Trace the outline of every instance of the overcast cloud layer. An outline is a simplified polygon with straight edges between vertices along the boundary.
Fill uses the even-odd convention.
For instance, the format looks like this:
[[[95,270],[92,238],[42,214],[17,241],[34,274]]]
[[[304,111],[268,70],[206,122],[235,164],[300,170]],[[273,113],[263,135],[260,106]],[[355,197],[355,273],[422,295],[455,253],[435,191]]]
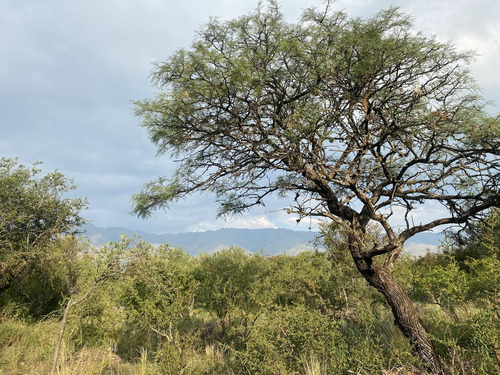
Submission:
[[[78,187],[77,195],[89,197],[90,207],[85,216],[97,226],[121,226],[159,233],[217,229],[221,227],[255,228],[274,227],[304,229],[316,223],[308,222],[297,226],[294,218],[273,210],[286,206],[286,202],[271,202],[268,208],[260,208],[229,221],[215,220],[216,207],[208,196],[196,196],[173,205],[167,213],[159,212],[155,218],[144,221],[129,215],[131,195],[140,191],[144,183],[173,170],[173,163],[167,157],[155,158],[155,148],[150,144],[145,131],[134,116],[131,101],[154,96],[148,77],[153,62],[164,60],[177,49],[188,46],[192,41],[196,30],[212,16],[229,19],[248,13],[256,7],[258,1],[248,0],[84,0],[74,1],[52,0],[0,0],[0,114],[0,156],[17,157],[24,165],[43,160],[45,172],[57,169],[74,180]],[[497,65],[500,60],[500,29],[498,22],[500,4],[498,0],[473,1],[469,0],[408,0],[388,1],[346,0],[335,2],[334,8],[345,10],[352,16],[368,16],[393,4],[414,16],[416,28],[443,41],[452,41],[459,49],[475,49],[479,56],[471,68],[487,99],[500,104],[500,76]],[[305,7],[323,7],[323,2],[310,0],[281,0],[282,9],[289,20],[297,20]],[[421,221],[436,211],[430,209],[416,214]]]

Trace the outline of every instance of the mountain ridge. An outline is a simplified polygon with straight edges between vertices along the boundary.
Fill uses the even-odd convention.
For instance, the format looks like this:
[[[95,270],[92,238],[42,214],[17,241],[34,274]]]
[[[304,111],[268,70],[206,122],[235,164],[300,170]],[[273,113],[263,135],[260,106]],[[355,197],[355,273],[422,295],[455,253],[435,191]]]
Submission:
[[[142,240],[155,244],[163,244],[167,243],[173,247],[181,248],[190,255],[197,255],[201,253],[211,253],[226,247],[237,246],[253,253],[261,252],[267,255],[286,254],[293,255],[305,250],[321,250],[325,248],[318,242],[319,232],[309,231],[298,231],[282,228],[272,228],[250,229],[225,228],[200,232],[169,233],[159,234],[148,233],[144,231],[120,227],[99,227],[92,224],[85,224],[86,234],[92,245],[98,246],[113,241],[119,241],[122,234],[131,237],[137,236]],[[428,250],[436,251],[443,238],[442,234],[430,233],[421,233],[413,237],[404,248],[413,255],[424,255]]]
[[[174,247],[182,247],[187,254],[196,255],[203,253],[210,253],[224,247],[237,246],[254,253],[261,252],[267,255],[279,254],[302,247],[306,250],[315,250],[314,242],[320,233],[311,231],[297,231],[281,228],[246,229],[226,228],[201,232],[168,233],[162,234],[154,234],[128,228],[114,227],[98,227],[92,224],[86,224],[86,234],[92,245],[98,246],[111,241],[119,241],[122,234],[132,238],[135,234],[142,240],[155,244],[163,244],[167,243]]]

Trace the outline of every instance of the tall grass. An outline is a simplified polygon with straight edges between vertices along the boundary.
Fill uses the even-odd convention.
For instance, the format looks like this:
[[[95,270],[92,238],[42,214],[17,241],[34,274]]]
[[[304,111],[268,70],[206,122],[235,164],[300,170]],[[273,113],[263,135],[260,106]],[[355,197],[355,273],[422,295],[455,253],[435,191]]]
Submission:
[[[304,375],[328,375],[327,368],[326,364],[319,360],[317,356],[312,352],[311,352],[308,357],[303,358],[304,364],[304,371],[305,371]]]
[[[50,364],[54,346],[56,342],[59,326],[57,322],[49,321],[42,321],[32,324],[14,319],[2,319],[0,322],[0,373],[5,374],[46,374],[50,373]]]
[[[15,319],[8,319],[2,318],[0,322],[0,375],[7,375],[45,375],[50,373],[52,357],[59,330],[59,321],[41,321],[34,323],[29,323]],[[138,364],[125,362],[108,347],[96,348],[84,348],[76,352],[63,341],[57,369],[57,375],[95,375],[99,374],[144,375],[148,374],[147,352],[145,349]]]

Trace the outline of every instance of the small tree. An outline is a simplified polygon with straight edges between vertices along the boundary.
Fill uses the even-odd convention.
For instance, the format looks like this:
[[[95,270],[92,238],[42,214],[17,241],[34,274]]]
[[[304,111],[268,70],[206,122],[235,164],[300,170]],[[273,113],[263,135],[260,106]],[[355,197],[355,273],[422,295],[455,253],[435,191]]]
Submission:
[[[40,172],[36,163],[32,168],[19,164],[16,159],[0,158],[0,295],[11,287],[13,281],[20,278],[28,272],[32,266],[42,267],[48,251],[52,251],[48,245],[59,236],[66,234],[75,234],[84,221],[80,213],[86,206],[86,201],[79,198],[68,198],[64,195],[75,188],[68,179],[58,172],[49,173],[42,177],[38,176]]]
[[[193,269],[194,269],[193,261],[188,254],[179,249],[172,248],[168,245],[164,245],[156,249],[149,248],[126,273],[125,283],[122,299],[127,309],[127,313],[132,319],[135,328],[140,327],[147,330],[151,330],[166,339],[182,353],[182,347],[179,341],[179,326],[191,316],[197,287]]]
[[[161,178],[146,185],[143,191],[133,197],[136,213],[142,217],[195,191],[214,191],[220,203],[220,214],[238,213],[263,202],[273,192],[294,200],[288,211],[301,217],[314,216],[332,220],[347,232],[348,249],[357,268],[364,278],[385,297],[401,330],[413,345],[415,352],[433,373],[442,373],[440,361],[411,301],[391,271],[407,240],[415,234],[445,225],[463,225],[489,208],[500,205],[498,186],[499,160],[499,119],[487,115],[467,67],[472,54],[458,52],[451,46],[413,32],[411,20],[393,7],[367,19],[351,19],[342,12],[307,10],[298,24],[285,21],[275,2],[271,2],[267,11],[259,7],[254,13],[228,22],[213,20],[200,30],[191,48],[179,50],[153,71],[153,79],[161,91],[155,99],[139,102],[137,111],[161,155],[169,151],[178,157],[179,169],[171,178]],[[429,202],[437,202],[445,208],[441,216],[422,223],[413,223],[411,212]],[[368,248],[364,240],[371,222],[383,228],[384,238]],[[376,257],[384,257],[382,262],[374,262]]]
[[[255,255],[250,257],[243,249],[235,248],[228,248],[209,255],[201,255],[198,266],[195,272],[195,276],[199,284],[197,299],[197,305],[201,306],[215,315],[220,326],[220,336],[228,334],[228,329],[232,327],[240,332],[241,337],[247,338],[251,331],[254,324],[260,315],[262,310],[269,298],[268,285],[265,281],[264,275],[268,272],[263,257]]]

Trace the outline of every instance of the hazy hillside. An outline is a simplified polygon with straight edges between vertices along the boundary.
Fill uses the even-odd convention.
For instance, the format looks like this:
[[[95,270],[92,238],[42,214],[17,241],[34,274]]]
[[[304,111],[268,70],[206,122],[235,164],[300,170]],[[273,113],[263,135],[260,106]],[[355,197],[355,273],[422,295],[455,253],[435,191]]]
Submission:
[[[196,232],[173,234],[153,234],[126,228],[110,227],[106,228],[98,227],[92,224],[87,224],[86,233],[92,244],[97,246],[112,241],[119,241],[122,233],[130,237],[135,234],[143,240],[155,244],[162,244],[167,243],[174,247],[182,247],[187,254],[195,255],[202,253],[210,253],[231,246],[237,246],[254,253],[261,251],[268,255],[280,254],[285,253],[292,255],[296,254],[304,250],[317,248],[316,239],[319,233],[311,231],[296,231],[285,229],[222,229],[214,231]],[[406,247],[408,251],[416,255],[423,255],[428,250],[435,251],[442,240],[442,235],[431,233],[423,233],[414,237],[411,242],[408,242]]]
[[[93,245],[99,245],[111,241],[119,241],[121,233],[130,236],[137,235],[143,240],[151,243],[160,244],[168,243],[172,246],[183,248],[185,252],[194,255],[204,252],[209,253],[230,246],[237,246],[252,252],[262,251],[269,255],[315,248],[314,241],[319,233],[310,231],[296,231],[285,229],[222,229],[214,231],[196,232],[173,234],[154,234],[123,228],[112,227],[108,228],[103,228],[88,224],[86,228],[88,237]]]

